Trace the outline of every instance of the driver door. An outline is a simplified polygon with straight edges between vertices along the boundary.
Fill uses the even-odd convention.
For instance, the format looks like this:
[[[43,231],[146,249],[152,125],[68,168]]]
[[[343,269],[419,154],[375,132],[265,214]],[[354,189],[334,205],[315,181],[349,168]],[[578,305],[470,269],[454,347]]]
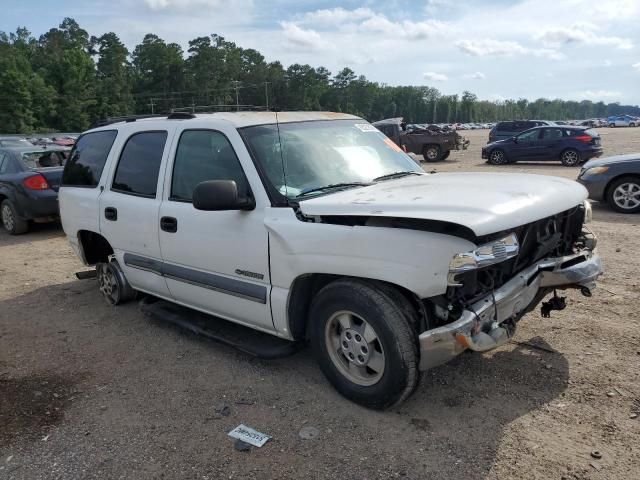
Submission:
[[[224,132],[224,127],[219,130],[205,129],[185,129],[178,132],[175,149],[167,170],[163,201],[160,207],[160,246],[163,259],[163,272],[173,299],[177,302],[214,315],[264,330],[274,331],[269,304],[270,282],[268,258],[268,234],[264,224],[265,199],[254,195],[256,206],[255,210],[207,211],[196,210],[192,204],[192,194],[196,185],[207,180],[235,180],[241,195],[252,194],[245,170],[253,166],[238,134],[233,128]],[[243,152],[245,164],[241,164],[230,138],[240,147],[236,150]]]
[[[536,129],[534,130],[526,131],[516,136],[516,141],[512,147],[509,157],[512,160],[531,160],[536,158],[537,151],[539,148],[539,143],[540,129]]]

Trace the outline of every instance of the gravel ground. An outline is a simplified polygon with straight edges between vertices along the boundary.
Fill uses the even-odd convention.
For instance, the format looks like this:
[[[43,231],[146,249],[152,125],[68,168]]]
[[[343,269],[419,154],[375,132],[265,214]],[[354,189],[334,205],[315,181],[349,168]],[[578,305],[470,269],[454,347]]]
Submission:
[[[0,232],[0,478],[30,479],[121,478],[344,478],[349,479],[426,478],[627,479],[640,477],[640,348],[639,215],[622,216],[596,204],[593,224],[607,271],[592,299],[568,292],[568,308],[544,319],[535,311],[524,317],[513,342],[486,355],[466,353],[448,364],[425,373],[417,392],[395,411],[371,412],[341,398],[328,384],[306,350],[279,361],[264,362],[143,316],[135,303],[112,309],[101,298],[93,280],[77,281],[73,274],[82,268],[57,225],[39,226],[26,236],[12,237]],[[471,150],[454,153],[446,162],[426,166],[439,171],[524,171],[575,178],[579,169],[541,163],[493,167],[485,165],[478,154],[488,132],[471,131]],[[606,155],[640,151],[640,128],[601,130]],[[237,452],[226,432],[241,423],[273,436],[263,448]],[[308,441],[299,437],[301,428],[316,427],[320,435]]]

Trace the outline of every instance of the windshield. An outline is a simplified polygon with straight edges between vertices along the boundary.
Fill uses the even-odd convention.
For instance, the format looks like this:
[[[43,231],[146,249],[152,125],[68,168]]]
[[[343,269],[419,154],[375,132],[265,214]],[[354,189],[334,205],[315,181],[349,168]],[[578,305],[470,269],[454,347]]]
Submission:
[[[23,163],[27,168],[31,169],[47,167],[52,167],[63,166],[68,155],[68,152],[62,151],[39,151],[37,152],[23,152],[21,155],[21,159]]]
[[[362,120],[336,120],[279,124],[279,135],[277,125],[262,125],[243,129],[243,135],[276,191],[290,199],[297,198],[308,192],[316,196],[332,190],[317,190],[323,187],[347,188],[369,183],[380,177],[399,172],[424,172],[421,168],[391,140],[374,127]]]

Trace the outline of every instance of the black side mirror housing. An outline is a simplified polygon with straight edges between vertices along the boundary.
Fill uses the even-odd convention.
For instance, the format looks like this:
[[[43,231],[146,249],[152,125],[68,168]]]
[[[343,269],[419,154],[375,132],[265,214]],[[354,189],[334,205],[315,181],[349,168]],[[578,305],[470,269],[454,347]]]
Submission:
[[[255,209],[255,201],[252,196],[243,197],[239,197],[236,182],[233,180],[210,180],[199,183],[195,188],[192,196],[194,209],[208,211],[248,210]]]

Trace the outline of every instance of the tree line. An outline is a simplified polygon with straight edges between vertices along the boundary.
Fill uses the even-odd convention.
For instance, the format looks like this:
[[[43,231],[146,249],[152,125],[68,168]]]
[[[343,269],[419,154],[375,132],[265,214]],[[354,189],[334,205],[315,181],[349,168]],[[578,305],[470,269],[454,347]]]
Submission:
[[[445,95],[429,86],[390,86],[371,81],[349,68],[344,68],[335,74],[321,66],[294,64],[286,68],[278,61],[268,62],[258,50],[242,48],[216,34],[190,40],[186,53],[177,43],[168,43],[154,34],[149,34],[130,52],[114,32],[92,37],[73,18],[65,18],[59,26],[36,38],[24,27],[10,33],[0,32],[0,133],[23,133],[57,131],[83,131],[98,119],[135,114],[166,113],[176,109],[197,111],[203,107],[213,110],[234,108],[237,104],[293,110],[325,110],[353,113],[371,121],[402,115],[408,122],[419,123],[486,122],[508,119],[533,118],[554,120],[602,117],[626,113],[640,115],[640,107],[600,102],[539,99],[531,102],[525,99],[498,101],[480,100],[468,90],[459,95]]]

